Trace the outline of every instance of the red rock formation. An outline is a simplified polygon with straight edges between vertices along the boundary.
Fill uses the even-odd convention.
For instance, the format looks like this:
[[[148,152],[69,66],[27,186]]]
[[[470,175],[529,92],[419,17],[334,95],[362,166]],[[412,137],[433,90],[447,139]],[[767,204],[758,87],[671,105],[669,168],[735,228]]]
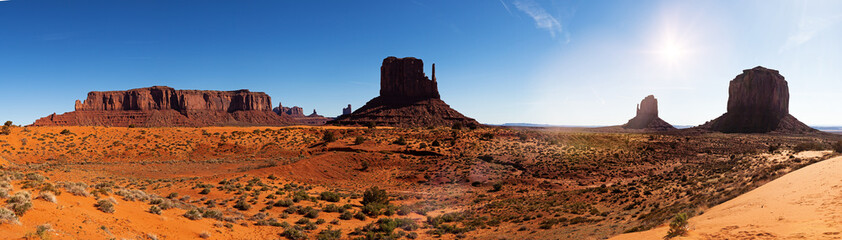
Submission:
[[[287,117],[281,117],[271,111],[271,98],[263,92],[251,92],[247,90],[224,91],[177,90],[164,86],[152,87],[122,91],[90,92],[84,102],[77,100],[75,104],[75,111],[59,115],[54,114],[37,120],[31,125],[36,126],[88,125],[125,127],[130,125],[146,127],[188,126],[193,127],[223,125],[269,125],[274,126],[291,124],[292,120]]]
[[[432,81],[423,73],[423,60],[410,57],[404,58],[388,57],[383,60],[381,68],[381,84],[380,97],[389,97],[413,99],[440,98],[437,88],[437,84],[434,73]],[[433,73],[435,71],[433,65]]]
[[[730,82],[727,112],[718,118],[703,124],[699,128],[729,133],[755,133],[776,132],[799,133],[817,131],[799,121],[789,114],[788,107],[789,100],[788,85],[784,78],[778,71],[758,66],[752,69],[745,70]]]
[[[303,108],[297,106],[289,107],[283,107],[282,104],[278,104],[280,105],[272,110],[278,114],[284,114],[294,118],[302,117],[306,117],[303,113]]]
[[[657,100],[652,94],[643,99],[637,108],[637,112],[635,117],[631,119],[621,127],[628,129],[641,129],[662,131],[665,130],[676,129],[671,125],[658,117],[658,109]]]
[[[347,115],[352,113],[352,109],[351,104],[350,105],[349,103],[347,107],[342,109],[342,115]]]
[[[415,58],[401,58],[389,57],[384,59],[381,68],[381,85],[380,96],[376,97],[368,102],[364,106],[349,114],[342,115],[331,123],[350,125],[364,125],[372,123],[377,125],[400,126],[427,126],[438,125],[451,126],[456,123],[460,123],[464,125],[480,125],[476,120],[464,116],[441,100],[438,92],[435,74],[433,73],[433,81],[426,77],[423,71],[423,61]]]

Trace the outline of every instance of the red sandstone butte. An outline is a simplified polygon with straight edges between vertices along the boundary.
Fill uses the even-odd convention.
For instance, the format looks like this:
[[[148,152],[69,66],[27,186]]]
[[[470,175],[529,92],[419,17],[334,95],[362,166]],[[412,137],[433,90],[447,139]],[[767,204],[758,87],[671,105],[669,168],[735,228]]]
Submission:
[[[636,116],[621,127],[628,129],[640,129],[660,131],[675,129],[672,125],[659,118],[658,113],[658,104],[657,100],[652,94],[643,99],[637,108]]]
[[[441,100],[437,87],[437,80],[435,74],[435,64],[433,64],[433,73],[432,80],[425,75],[423,69],[423,60],[411,57],[404,58],[388,57],[383,60],[381,68],[381,83],[380,96],[376,97],[368,102],[364,106],[349,114],[345,114],[328,123],[333,123],[345,125],[365,125],[369,124],[406,127],[421,126],[451,126],[457,123],[464,125],[480,125],[476,120],[466,117]]]
[[[126,127],[130,126],[147,127],[191,127],[231,125],[238,126],[279,126],[293,124],[291,118],[278,115],[271,111],[271,98],[263,92],[251,92],[249,90],[223,91],[191,90],[177,90],[164,86],[153,86],[153,87],[134,89],[123,91],[90,92],[84,102],[77,100],[75,104],[75,111],[58,115],[54,114],[35,121],[31,126],[66,126],[70,125]]]
[[[816,131],[789,114],[789,99],[788,84],[778,71],[758,66],[752,69],[745,70],[731,81],[729,87],[729,98],[726,113],[719,117],[700,126],[698,128],[728,133],[762,133],[771,132],[794,133],[803,133]]]

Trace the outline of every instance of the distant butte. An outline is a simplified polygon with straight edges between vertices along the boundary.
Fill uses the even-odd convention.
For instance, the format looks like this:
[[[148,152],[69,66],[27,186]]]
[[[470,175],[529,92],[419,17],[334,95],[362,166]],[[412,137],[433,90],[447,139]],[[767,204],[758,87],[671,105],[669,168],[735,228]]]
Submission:
[[[803,133],[816,131],[789,114],[789,99],[788,84],[778,71],[759,66],[752,69],[745,70],[730,82],[727,112],[721,116],[698,127],[699,128],[728,133],[762,133],[771,132],[794,133]]]
[[[675,129],[672,125],[659,118],[658,113],[658,106],[657,99],[652,95],[645,97],[637,107],[636,116],[621,127],[628,129],[640,129],[660,131]]]
[[[346,125],[364,125],[372,123],[377,125],[400,126],[451,126],[457,123],[465,125],[480,125],[476,120],[466,117],[441,100],[437,87],[437,80],[435,74],[435,63],[432,68],[432,80],[425,75],[423,69],[423,60],[411,57],[404,58],[388,57],[383,60],[381,68],[381,83],[380,96],[376,97],[357,110],[339,117],[330,123]]]
[[[75,111],[58,115],[54,114],[37,120],[31,125],[36,126],[103,126],[126,127],[130,126],[147,127],[191,127],[232,125],[237,126],[273,126],[290,125],[294,123],[291,118],[278,115],[271,111],[271,98],[263,92],[251,92],[249,90],[223,91],[193,90],[177,90],[164,86],[153,86],[153,87],[134,89],[123,91],[90,92],[84,101],[77,100],[75,104]]]

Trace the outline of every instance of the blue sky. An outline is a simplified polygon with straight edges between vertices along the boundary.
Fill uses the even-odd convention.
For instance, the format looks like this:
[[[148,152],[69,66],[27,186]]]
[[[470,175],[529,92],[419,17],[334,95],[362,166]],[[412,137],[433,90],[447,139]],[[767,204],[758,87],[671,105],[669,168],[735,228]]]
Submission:
[[[441,97],[455,109],[484,123],[520,122],[575,125],[620,125],[633,116],[637,102],[650,93],[659,98],[660,117],[673,124],[699,125],[726,112],[728,82],[743,70],[760,65],[779,70],[790,83],[790,113],[810,125],[842,125],[842,108],[838,108],[842,78],[842,1],[542,1],[538,0],[428,1],[62,1],[11,0],[0,3],[0,120],[11,120],[18,124],[28,124],[40,117],[73,110],[73,101],[85,98],[88,91],[122,90],[163,84],[179,89],[235,90],[244,88],[269,93],[275,103],[302,106],[308,114],[314,107],[322,115],[335,116],[349,103],[356,109],[379,93],[379,69],[382,58],[414,56],[424,60],[427,71],[436,62]]]

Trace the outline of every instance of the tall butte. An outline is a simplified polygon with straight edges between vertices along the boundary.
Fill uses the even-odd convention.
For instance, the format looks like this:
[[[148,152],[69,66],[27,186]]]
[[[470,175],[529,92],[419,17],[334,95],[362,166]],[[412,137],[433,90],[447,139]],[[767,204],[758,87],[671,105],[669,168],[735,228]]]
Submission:
[[[698,127],[699,128],[728,133],[765,133],[770,132],[793,133],[803,133],[816,131],[789,114],[789,99],[788,84],[778,71],[759,66],[754,68],[745,70],[730,82],[727,112],[721,116]]]
[[[659,118],[658,113],[658,104],[657,99],[652,95],[645,97],[637,107],[636,116],[621,127],[628,129],[640,129],[660,131],[675,129],[672,125]]]
[[[451,126],[457,123],[465,125],[480,125],[476,120],[466,117],[441,100],[437,87],[437,80],[435,74],[435,63],[432,67],[433,74],[432,80],[427,77],[423,70],[423,60],[411,57],[402,58],[388,57],[383,60],[381,68],[380,91],[380,96],[374,98],[367,102],[364,106],[349,114],[343,115],[330,123],[348,125],[364,125],[372,123],[380,125],[410,127],[415,126]]]
[[[227,125],[266,126],[291,125],[294,121],[288,117],[280,116],[272,112],[270,96],[262,92],[252,92],[248,90],[224,91],[188,90],[177,90],[164,86],[153,86],[153,87],[134,89],[122,91],[89,92],[86,100],[82,101],[77,100],[75,104],[75,111],[58,115],[54,114],[37,120],[31,125],[36,126],[65,126],[72,125],[125,127],[129,126],[148,127],[193,127]]]

